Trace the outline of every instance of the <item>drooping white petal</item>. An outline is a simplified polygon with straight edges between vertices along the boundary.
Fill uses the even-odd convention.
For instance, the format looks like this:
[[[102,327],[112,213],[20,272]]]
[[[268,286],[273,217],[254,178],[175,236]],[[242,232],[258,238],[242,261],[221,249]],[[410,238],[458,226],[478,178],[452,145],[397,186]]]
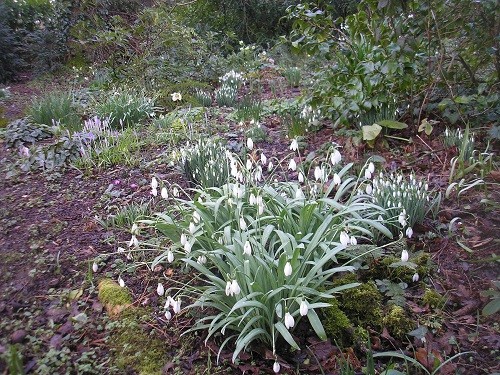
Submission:
[[[182,233],[180,238],[180,242],[183,247],[185,245],[187,241],[187,237],[186,234]]]
[[[169,250],[167,254],[167,260],[170,264],[171,263],[174,261],[174,256],[173,252]]]
[[[274,373],[279,373],[280,371],[280,367],[281,367],[279,363],[280,362],[275,361],[273,365],[273,369]]]
[[[418,282],[419,278],[419,274],[417,273],[415,273],[412,278],[413,283],[414,282]]]
[[[401,261],[403,262],[407,262],[409,258],[409,255],[407,250],[405,248],[402,252],[401,257]]]
[[[247,148],[250,150],[252,150],[254,146],[253,140],[250,138],[248,138],[247,141]]]
[[[297,166],[295,161],[292,157],[292,160],[291,158],[288,166],[288,169],[294,171],[297,169]]]
[[[290,148],[290,150],[295,151],[299,150],[298,149],[298,144],[297,139],[294,138],[291,143]]]
[[[238,295],[241,291],[240,287],[237,281],[238,280],[233,280],[231,284],[231,291],[233,295]]]
[[[163,296],[165,291],[164,288],[163,284],[162,283],[158,283],[157,289],[157,293],[159,296]]]
[[[284,319],[285,327],[288,329],[292,328],[294,326],[295,322],[293,317],[288,311],[285,315]]]
[[[98,266],[96,262],[94,262],[92,266],[92,269],[94,273],[98,271]]]
[[[341,158],[342,158],[340,153],[336,148],[332,153],[330,157],[330,162],[331,160],[332,165],[334,165],[338,164],[341,160]]]
[[[164,199],[168,199],[168,191],[166,187],[163,187],[161,190],[161,197]]]
[[[347,246],[349,244],[350,240],[349,235],[344,231],[343,230],[340,234],[340,243],[345,246]]]
[[[243,253],[250,256],[252,252],[252,250],[251,245],[249,241],[246,241],[244,245]]]
[[[409,238],[411,238],[413,234],[413,229],[410,227],[409,226],[406,230],[406,236]]]
[[[288,277],[292,274],[292,267],[290,263],[291,262],[287,262],[284,267],[284,274],[287,278]]]
[[[304,176],[302,172],[299,172],[298,177],[298,179],[299,183],[303,183],[304,181]]]
[[[301,317],[302,316],[306,316],[308,312],[308,305],[306,301],[304,300],[303,300],[300,305],[300,309],[299,309]]]
[[[231,281],[227,281],[225,290],[225,294],[228,296],[232,295],[231,286]]]
[[[120,275],[118,279],[119,286],[123,288],[124,286],[125,288],[125,283],[123,279],[122,279]]]
[[[353,245],[357,245],[357,239],[353,236],[351,236],[350,239],[350,244]]]
[[[265,165],[267,164],[267,158],[264,153],[261,153],[261,161],[262,165],[266,166]]]

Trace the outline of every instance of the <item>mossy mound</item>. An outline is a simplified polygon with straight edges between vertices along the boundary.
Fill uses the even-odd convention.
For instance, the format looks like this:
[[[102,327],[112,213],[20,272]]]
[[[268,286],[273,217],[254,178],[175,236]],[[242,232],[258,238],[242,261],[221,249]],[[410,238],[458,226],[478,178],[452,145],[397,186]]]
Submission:
[[[436,291],[428,288],[426,288],[422,300],[423,304],[428,306],[434,309],[442,309],[446,303],[446,298],[440,294]]]
[[[332,338],[337,341],[337,344],[345,343],[343,342],[343,338],[348,331],[352,326],[351,322],[344,312],[339,308],[339,304],[336,298],[328,301],[331,305],[331,306],[323,310],[323,323],[325,331],[328,337]],[[341,342],[338,342],[339,338]]]
[[[380,259],[380,258],[373,260],[369,266],[369,270],[363,275],[363,279],[369,279],[374,280],[378,279],[382,280],[386,279],[395,282],[405,282],[409,284],[413,282],[413,275],[418,272],[420,279],[421,279],[429,275],[432,269],[432,263],[429,254],[421,252],[411,258],[408,266],[399,265],[395,267],[394,264],[401,263],[401,259],[395,256],[387,256]],[[413,264],[417,267],[410,267],[410,264]]]
[[[409,318],[406,314],[404,309],[399,306],[394,305],[389,308],[388,312],[384,315],[383,320],[383,324],[387,329],[392,336],[396,338],[400,339],[404,338],[407,333],[413,330],[416,326],[415,322]]]
[[[99,282],[98,289],[98,297],[101,302],[105,306],[107,311],[111,316],[115,316],[121,312],[124,308],[132,303],[132,298],[128,290],[128,289],[120,287],[116,282],[110,279],[104,279]]]

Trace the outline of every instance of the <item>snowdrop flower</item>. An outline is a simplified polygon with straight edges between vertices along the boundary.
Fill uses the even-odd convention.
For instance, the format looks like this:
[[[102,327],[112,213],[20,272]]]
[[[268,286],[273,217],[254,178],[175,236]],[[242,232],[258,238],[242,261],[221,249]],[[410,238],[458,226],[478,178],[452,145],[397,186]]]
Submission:
[[[246,241],[244,245],[243,252],[243,254],[248,255],[250,256],[252,252],[251,245],[249,241]]]
[[[413,283],[414,282],[418,282],[419,278],[419,274],[417,273],[415,273],[412,278]]]
[[[169,250],[167,254],[167,260],[170,264],[171,263],[174,261],[174,256],[173,252]]]
[[[405,227],[407,223],[406,222],[406,216],[404,211],[400,213],[398,217],[398,220],[402,227]]]
[[[407,250],[406,249],[402,251],[401,257],[401,261],[403,262],[407,262],[409,258],[409,255]]]
[[[138,247],[139,245],[139,243],[137,237],[134,235],[132,235],[132,237],[128,245],[130,247],[135,246],[133,247]]]
[[[238,184],[234,184],[236,185],[233,185],[233,196],[236,198],[240,198],[242,197],[244,192],[242,187]]]
[[[182,233],[180,238],[180,242],[183,247],[185,245],[187,241],[187,237],[186,234]]]
[[[340,177],[336,172],[333,177],[333,182],[335,187],[335,185],[340,185],[341,183],[341,179]]]
[[[262,167],[260,166],[259,165],[256,169],[254,177],[256,181],[261,181],[263,176],[262,173]]]
[[[118,253],[120,254],[125,252],[125,249],[122,247],[118,247],[117,252]]]
[[[409,226],[406,230],[406,236],[409,238],[411,238],[413,234],[413,229],[410,227]]]
[[[163,296],[165,291],[164,288],[163,284],[162,283],[158,283],[157,289],[157,293],[159,296]]]
[[[174,187],[173,189],[173,193],[174,197],[178,197],[179,195],[179,191],[177,187]]]
[[[314,176],[317,182],[318,181],[322,179],[323,173],[320,167],[318,166],[316,166],[314,172]]]
[[[268,171],[272,171],[273,167],[273,163],[270,161],[268,165]]]
[[[298,179],[299,183],[303,183],[304,181],[304,176],[302,172],[299,172],[298,177]]]
[[[373,162],[370,162],[367,169],[368,169],[368,170],[372,175],[375,171],[375,167]]]
[[[258,214],[261,215],[262,215],[264,211],[264,207],[265,208],[263,203],[261,199],[261,202],[257,204],[258,210]]]
[[[370,169],[365,169],[365,179],[371,179],[372,175],[372,173],[368,170]]]
[[[288,277],[292,274],[292,267],[290,263],[291,262],[287,262],[284,267],[284,274],[287,278]]]
[[[300,309],[299,309],[301,317],[302,316],[306,316],[308,312],[308,305],[306,301],[304,300],[303,300],[300,305]]]
[[[196,227],[194,223],[192,222],[190,222],[189,227],[189,231],[192,235],[193,234],[196,232]]]
[[[254,146],[253,140],[250,138],[248,138],[247,141],[247,148],[250,150],[252,150]]]
[[[228,296],[232,295],[231,294],[231,281],[227,281],[225,290],[225,294]]]
[[[372,186],[369,184],[367,185],[365,190],[367,195],[371,195],[373,191]]]
[[[124,286],[125,288],[125,283],[123,279],[122,279],[120,275],[118,279],[119,286],[123,288]]]
[[[191,250],[192,246],[190,242],[186,242],[185,246],[184,244],[184,249],[187,255],[188,254],[192,251]]]
[[[94,262],[92,268],[92,269],[94,273],[98,271],[98,266],[96,262]]]
[[[294,171],[298,168],[297,167],[295,160],[292,158],[289,163],[288,169]]]
[[[241,217],[239,221],[240,229],[244,231],[245,229],[246,231],[247,225],[243,217]]]
[[[246,162],[246,168],[247,170],[251,170],[252,168],[252,162],[250,158],[248,158]]]
[[[201,265],[202,265],[207,263],[207,259],[206,256],[202,255],[200,255],[197,259],[197,263]]]
[[[344,231],[343,230],[340,234],[340,243],[345,246],[347,246],[349,244],[350,240],[349,235]]]
[[[178,301],[172,301],[172,306],[174,314],[175,313],[179,313],[181,309],[181,301],[179,297],[177,300]]]
[[[176,92],[171,94],[172,101],[181,101],[182,99],[182,95],[180,93]]]
[[[241,291],[240,287],[236,279],[231,282],[231,288],[230,286],[231,294],[232,295],[238,295]]]
[[[298,149],[298,144],[297,139],[294,138],[291,143],[290,148],[290,150],[295,151],[299,150]]]
[[[161,190],[161,197],[164,199],[168,199],[168,192],[167,188],[163,187]]]
[[[273,365],[273,369],[274,373],[279,373],[280,371],[280,366],[279,362],[275,361]]]
[[[168,320],[171,320],[172,316],[172,313],[171,315],[170,311],[167,310],[164,315],[166,316],[164,317]]]
[[[260,157],[262,165],[266,165],[267,163],[267,158],[264,153],[261,153],[261,157]]]
[[[351,236],[350,239],[350,244],[353,245],[357,245],[357,239],[353,236]]]
[[[193,214],[193,221],[196,225],[197,224],[199,223],[201,218],[199,213],[196,210]]]
[[[139,229],[136,223],[135,222],[132,226],[131,230],[131,234],[133,234],[137,235],[139,230]]]
[[[257,200],[254,194],[252,193],[251,192],[249,199],[249,204],[251,205],[255,205],[257,202]]]
[[[331,153],[330,160],[333,166],[339,163],[340,162],[342,157],[341,156],[340,152],[336,149]]]
[[[285,327],[288,329],[292,328],[294,326],[295,322],[293,317],[288,311],[285,315],[284,319]]]
[[[21,146],[19,150],[19,152],[22,158],[23,157],[29,157],[30,155],[30,153],[29,148],[28,148],[25,146]]]
[[[157,196],[158,192],[157,190],[158,186],[158,182],[156,178],[154,177],[152,177],[151,185],[151,189],[152,189],[151,193],[153,196]]]

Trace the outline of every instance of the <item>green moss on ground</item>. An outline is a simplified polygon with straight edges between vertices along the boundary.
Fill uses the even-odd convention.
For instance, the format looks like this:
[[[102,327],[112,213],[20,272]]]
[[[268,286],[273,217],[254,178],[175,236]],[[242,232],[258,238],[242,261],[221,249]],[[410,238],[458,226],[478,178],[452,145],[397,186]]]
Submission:
[[[404,309],[399,306],[394,305],[389,308],[387,314],[383,318],[383,324],[387,329],[392,336],[400,339],[404,338],[406,334],[416,328],[415,322],[409,318],[406,314]]]
[[[436,291],[428,288],[426,288],[422,300],[424,305],[428,305],[430,307],[434,309],[441,309],[445,306],[446,301],[445,297],[441,295]]]
[[[99,290],[98,295],[99,300],[104,304],[109,304],[113,306],[120,306],[127,305],[132,303],[132,298],[128,290],[128,289],[120,287],[118,283],[110,279],[104,279],[99,282],[98,289]]]

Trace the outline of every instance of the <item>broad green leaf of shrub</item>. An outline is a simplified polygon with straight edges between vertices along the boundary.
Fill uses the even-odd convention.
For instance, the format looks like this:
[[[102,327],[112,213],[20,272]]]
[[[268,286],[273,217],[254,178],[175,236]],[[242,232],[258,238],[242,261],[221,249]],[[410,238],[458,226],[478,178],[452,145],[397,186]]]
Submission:
[[[376,123],[372,125],[366,125],[362,127],[363,136],[363,140],[370,142],[370,141],[374,141],[380,133],[383,127]]]

